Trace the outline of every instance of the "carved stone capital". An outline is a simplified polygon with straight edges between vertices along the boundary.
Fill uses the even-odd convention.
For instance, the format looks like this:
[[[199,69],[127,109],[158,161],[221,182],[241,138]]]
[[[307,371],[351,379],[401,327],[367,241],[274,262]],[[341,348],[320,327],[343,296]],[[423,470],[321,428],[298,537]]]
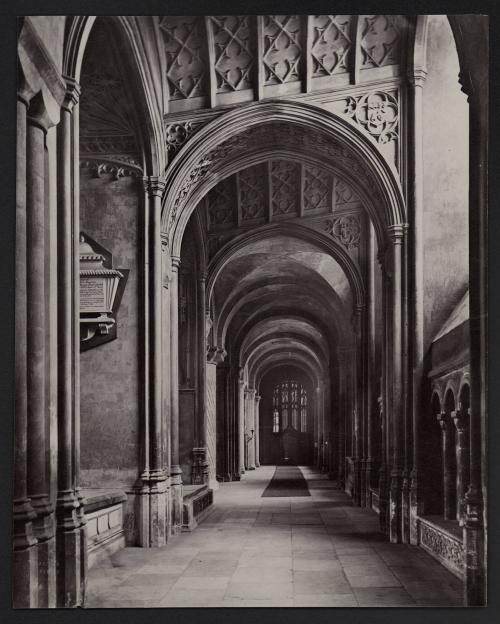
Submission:
[[[450,414],[449,414],[445,412],[442,412],[436,416],[438,422],[442,430],[442,431],[446,433],[449,429],[452,421],[451,420]]]
[[[423,67],[419,67],[414,69],[413,73],[408,76],[408,83],[414,88],[416,87],[423,88],[428,74],[427,69]]]
[[[451,413],[452,418],[458,433],[461,434],[466,432],[468,426],[469,420],[469,415],[467,411],[461,410],[457,410]]]
[[[65,110],[71,113],[75,105],[78,104],[81,93],[81,88],[78,82],[74,78],[68,77],[64,77],[66,82],[67,88],[64,101],[62,107]]]
[[[149,197],[162,197],[166,186],[165,181],[160,178],[156,176],[144,176],[143,181],[144,189]]]
[[[226,350],[222,347],[210,347],[207,351],[207,362],[213,364],[217,364],[222,363],[227,355]]]
[[[177,256],[171,256],[171,266],[173,271],[177,271],[181,263],[181,258]]]
[[[400,245],[408,228],[408,224],[395,224],[388,227],[387,232],[388,230],[388,235],[394,245]]]

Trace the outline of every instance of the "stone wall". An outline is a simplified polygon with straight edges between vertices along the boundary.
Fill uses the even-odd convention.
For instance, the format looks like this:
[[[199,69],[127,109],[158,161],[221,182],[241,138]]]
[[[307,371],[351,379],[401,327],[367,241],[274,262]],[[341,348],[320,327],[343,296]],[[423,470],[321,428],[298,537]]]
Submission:
[[[117,317],[117,339],[81,354],[81,463],[82,487],[104,487],[133,485],[138,475],[139,466],[141,393],[139,381],[141,356],[140,341],[140,225],[139,221],[141,196],[137,180],[125,177],[114,182],[109,175],[102,178],[93,178],[82,169],[81,182],[81,229],[113,254],[114,267],[130,270],[127,282]]]
[[[445,16],[430,16],[427,49],[428,76],[424,88],[423,126],[424,170],[424,233],[425,237],[424,256],[424,337],[426,351],[437,332],[463,295],[467,287],[468,278],[468,107],[465,95],[461,92],[458,80],[459,67],[455,45],[448,21]]]

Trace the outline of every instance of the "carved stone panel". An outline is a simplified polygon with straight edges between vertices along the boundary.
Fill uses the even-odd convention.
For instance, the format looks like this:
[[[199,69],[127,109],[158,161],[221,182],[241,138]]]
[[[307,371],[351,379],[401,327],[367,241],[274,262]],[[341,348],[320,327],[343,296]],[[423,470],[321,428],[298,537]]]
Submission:
[[[420,519],[419,523],[420,529],[420,542],[422,547],[448,567],[452,571],[461,576],[463,574],[464,562],[464,546],[461,540],[432,524]]]
[[[221,226],[229,226],[236,223],[235,210],[236,193],[235,180],[234,175],[223,180],[212,189],[208,195],[209,211],[209,220],[210,228]]]
[[[349,65],[349,58],[352,48],[350,33],[352,15],[312,15],[309,19],[311,20],[312,38],[311,54],[313,61],[313,77],[331,76],[335,74],[347,72]]]
[[[334,185],[334,203],[336,208],[343,207],[354,204],[360,204],[360,200],[358,196],[355,192],[350,185],[349,185],[343,180],[336,177]]]
[[[238,177],[239,184],[240,202],[243,221],[262,219],[265,217],[267,205],[267,179],[266,166],[262,164],[256,166],[247,168],[239,172]]]
[[[333,181],[331,175],[318,167],[304,166],[304,195],[303,200],[305,212],[329,212],[331,207],[331,196]]]
[[[252,88],[251,73],[254,61],[254,56],[251,50],[251,16],[211,16],[213,34],[215,61],[215,71],[217,82],[217,92],[228,92]]]
[[[361,21],[361,32],[360,45],[362,56],[361,66],[364,68],[380,67],[399,63],[400,47],[402,27],[401,17],[396,15],[366,15],[360,17]]]
[[[271,161],[272,211],[273,215],[285,215],[296,216],[299,211],[299,196],[300,170],[298,165],[293,162],[281,160]]]
[[[205,82],[207,74],[207,62],[205,29],[203,17],[193,16],[162,16],[160,20],[160,28],[163,38],[167,62],[167,79],[170,92],[169,96],[170,100],[179,100],[202,96],[206,93]]]
[[[374,91],[361,96],[349,96],[346,100],[344,113],[361,126],[380,143],[385,143],[398,138],[398,131],[399,109],[397,97],[393,94],[380,91]]]
[[[354,215],[345,215],[326,220],[324,230],[340,243],[348,250],[359,247],[361,235],[361,224],[358,216]]]
[[[268,85],[299,81],[299,66],[302,55],[302,49],[300,41],[301,29],[301,18],[297,15],[268,15],[263,17],[264,21],[263,34],[264,38],[263,47],[263,60],[265,75],[264,84]]]

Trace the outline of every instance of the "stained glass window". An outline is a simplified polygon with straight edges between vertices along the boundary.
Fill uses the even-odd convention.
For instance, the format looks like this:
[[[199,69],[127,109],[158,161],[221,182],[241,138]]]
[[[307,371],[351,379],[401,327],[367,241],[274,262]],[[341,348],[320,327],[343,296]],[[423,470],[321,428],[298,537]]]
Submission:
[[[307,392],[303,386],[297,382],[287,380],[275,386],[273,396],[273,433],[285,430],[289,425],[297,431],[307,432]]]

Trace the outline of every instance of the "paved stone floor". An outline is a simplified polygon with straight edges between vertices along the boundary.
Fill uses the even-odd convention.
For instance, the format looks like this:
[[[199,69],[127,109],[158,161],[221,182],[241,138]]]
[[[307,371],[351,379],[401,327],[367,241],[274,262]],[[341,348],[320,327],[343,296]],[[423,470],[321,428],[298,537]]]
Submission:
[[[194,532],[177,535],[162,549],[126,548],[90,570],[86,607],[346,607],[461,606],[461,582],[418,547],[386,543],[378,531],[378,517],[372,511],[352,506],[348,496],[335,488],[335,484],[312,469],[302,468],[309,485],[311,497],[261,498],[261,494],[274,474],[274,467],[266,466],[244,475],[242,481],[223,484],[215,494],[215,508]]]

